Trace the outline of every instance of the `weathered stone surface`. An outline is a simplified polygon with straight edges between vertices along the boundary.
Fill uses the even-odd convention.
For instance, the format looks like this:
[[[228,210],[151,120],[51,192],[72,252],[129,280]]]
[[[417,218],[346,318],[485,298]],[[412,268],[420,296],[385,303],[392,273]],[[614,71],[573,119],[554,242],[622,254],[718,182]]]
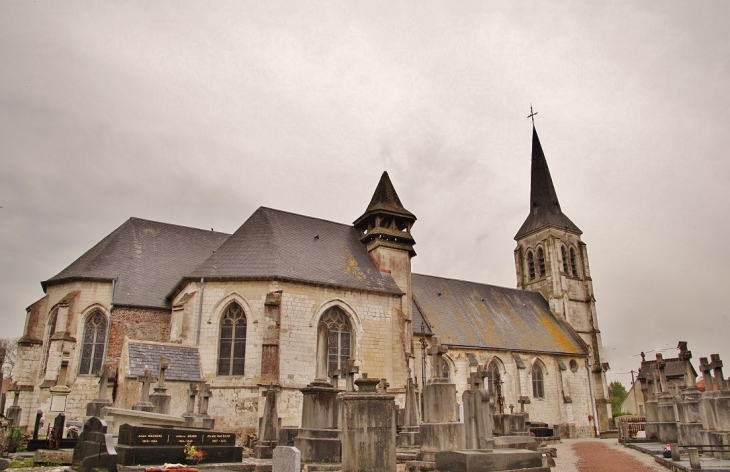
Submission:
[[[272,461],[272,470],[279,472],[300,472],[301,468],[301,453],[296,447],[279,446],[274,449]]]
[[[303,394],[302,426],[297,436],[294,440],[294,447],[300,450],[302,462],[321,462],[330,463],[341,462],[341,444],[339,436],[339,429],[336,428],[337,396],[338,391],[328,384],[312,384],[301,390]]]
[[[52,450],[46,449],[38,449],[34,455],[34,462],[42,464],[47,463],[66,465],[71,465],[73,458],[73,450],[65,449]]]
[[[74,449],[72,459],[73,469],[80,472],[89,472],[95,469],[103,468],[111,472],[115,472],[117,463],[117,454],[114,447],[112,435],[107,433],[107,426],[104,421],[96,417],[92,417],[85,423],[77,445]]]
[[[459,451],[452,451],[440,452],[436,454],[436,469],[443,472],[482,472],[524,470],[543,470],[542,455],[538,452],[526,450],[504,450],[496,451],[463,450]],[[549,466],[545,470],[549,471]]]
[[[495,449],[525,449],[535,451],[537,451],[538,446],[536,441],[532,436],[508,436],[494,437],[493,440]]]
[[[348,393],[342,397],[342,468],[343,472],[368,471],[394,471],[396,466],[396,420],[395,416],[396,408],[394,395],[374,392],[377,379],[358,379],[355,383],[360,388],[359,392]],[[372,390],[364,384],[373,381]]]
[[[8,468],[9,468],[11,462],[10,459],[4,458],[0,458],[0,471],[4,470]]]

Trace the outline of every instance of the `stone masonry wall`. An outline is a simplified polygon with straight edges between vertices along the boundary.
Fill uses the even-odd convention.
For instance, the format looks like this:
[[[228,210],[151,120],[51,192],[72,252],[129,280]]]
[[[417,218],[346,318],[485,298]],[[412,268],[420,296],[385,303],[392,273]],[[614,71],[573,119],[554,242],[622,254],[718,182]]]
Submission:
[[[112,314],[112,319],[106,356],[106,360],[116,366],[118,365],[125,337],[135,340],[162,342],[169,342],[170,332],[170,320],[171,314],[170,310],[129,307],[114,307]]]

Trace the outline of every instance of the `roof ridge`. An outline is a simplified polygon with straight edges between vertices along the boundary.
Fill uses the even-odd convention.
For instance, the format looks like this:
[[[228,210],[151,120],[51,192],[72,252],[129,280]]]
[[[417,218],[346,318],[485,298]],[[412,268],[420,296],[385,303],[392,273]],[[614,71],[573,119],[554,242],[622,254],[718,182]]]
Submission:
[[[207,233],[211,233],[230,236],[231,233],[227,233],[219,231],[210,230],[183,225],[174,223],[170,223],[159,221],[142,218],[132,216],[126,221],[131,222],[142,222],[158,224],[168,226],[179,228],[183,228]]]
[[[507,290],[522,293],[540,293],[511,287],[507,287],[491,284],[462,279],[439,276],[426,274],[412,273],[412,275],[427,277],[458,282],[468,283],[476,285],[480,285],[494,288]]]
[[[355,228],[352,224],[342,223],[318,217],[311,216],[284,210],[277,209],[269,207],[264,206],[260,206],[256,211],[261,210],[266,210],[275,212],[279,213],[283,213],[304,218],[315,220],[351,228]]]

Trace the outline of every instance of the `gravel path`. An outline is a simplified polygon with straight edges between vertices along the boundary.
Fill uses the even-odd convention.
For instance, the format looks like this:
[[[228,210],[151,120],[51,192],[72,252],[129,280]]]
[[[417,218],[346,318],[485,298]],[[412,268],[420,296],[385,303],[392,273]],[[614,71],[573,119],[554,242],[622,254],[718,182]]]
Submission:
[[[668,470],[655,462],[653,457],[625,447],[618,444],[617,440],[613,439],[608,440],[592,439],[568,439],[555,446],[557,450],[556,466],[552,470],[562,472],[612,472],[617,471],[654,472],[665,472]]]

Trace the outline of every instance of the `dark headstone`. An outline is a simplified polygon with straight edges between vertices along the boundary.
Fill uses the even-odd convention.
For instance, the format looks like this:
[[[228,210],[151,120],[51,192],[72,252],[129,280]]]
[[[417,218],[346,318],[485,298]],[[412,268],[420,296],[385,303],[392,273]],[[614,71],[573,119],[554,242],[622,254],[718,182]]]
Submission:
[[[65,413],[59,413],[54,420],[54,424],[52,428],[49,436],[47,440],[47,448],[50,449],[55,450],[60,448],[61,439],[63,438],[63,432],[65,424]]]
[[[72,463],[72,468],[77,471],[82,472],[90,472],[97,469],[103,469],[109,472],[116,472],[117,454],[114,448],[112,435],[107,433],[107,426],[104,421],[96,417],[91,417],[85,424],[78,443],[74,449]]]
[[[188,442],[206,454],[201,463],[238,462],[242,461],[242,448],[235,446],[235,433],[197,430],[192,429],[124,424],[120,426],[117,447],[117,451],[119,455],[119,465],[153,465],[167,463],[183,463],[185,459],[184,447]]]
[[[43,414],[43,410],[39,409],[38,408],[35,420],[33,433],[32,438],[33,440],[37,440],[38,438],[39,433],[41,425],[41,422]]]

